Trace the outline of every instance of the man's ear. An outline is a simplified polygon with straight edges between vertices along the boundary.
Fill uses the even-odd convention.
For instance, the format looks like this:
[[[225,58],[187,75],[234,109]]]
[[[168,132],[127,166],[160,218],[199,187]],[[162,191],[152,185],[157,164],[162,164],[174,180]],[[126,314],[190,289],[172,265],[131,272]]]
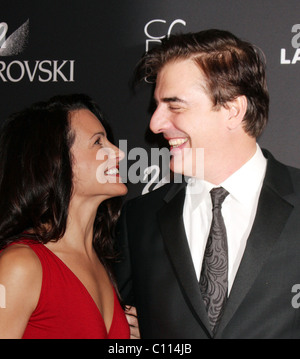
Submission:
[[[233,101],[229,102],[225,105],[228,110],[227,127],[229,130],[234,130],[239,127],[242,123],[244,119],[247,110],[248,102],[246,96],[240,96],[233,100]]]

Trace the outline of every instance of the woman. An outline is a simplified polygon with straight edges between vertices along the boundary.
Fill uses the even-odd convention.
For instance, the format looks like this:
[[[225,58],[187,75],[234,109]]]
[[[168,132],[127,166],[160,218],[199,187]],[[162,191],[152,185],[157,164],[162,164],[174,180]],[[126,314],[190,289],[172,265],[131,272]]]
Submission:
[[[0,338],[54,338],[58,339],[103,338],[129,338],[129,327],[119,302],[110,266],[114,256],[111,237],[113,228],[119,213],[121,196],[127,194],[127,189],[120,179],[118,165],[124,154],[110,142],[108,128],[98,107],[90,98],[84,95],[57,96],[45,103],[39,103],[10,117],[2,126],[0,134],[0,282],[5,291],[5,308],[0,309]]]

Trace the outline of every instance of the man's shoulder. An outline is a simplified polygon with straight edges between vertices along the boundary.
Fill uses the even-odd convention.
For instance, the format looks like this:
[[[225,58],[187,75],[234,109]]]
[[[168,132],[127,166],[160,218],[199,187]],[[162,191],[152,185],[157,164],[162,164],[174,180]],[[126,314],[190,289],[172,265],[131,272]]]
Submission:
[[[264,154],[268,161],[267,172],[266,171],[265,183],[270,185],[271,187],[276,189],[280,193],[284,195],[287,194],[292,194],[298,196],[300,195],[300,169],[287,164],[285,164],[273,157],[271,153],[265,150],[264,149]]]
[[[165,202],[169,194],[175,192],[180,188],[184,187],[184,183],[169,183],[155,190],[143,195],[131,199],[125,203],[124,208],[128,210],[136,210],[140,211],[150,209],[148,210],[158,209],[165,204]]]
[[[151,202],[156,203],[162,201],[171,188],[176,184],[173,183],[169,183],[157,189],[142,195],[136,197],[129,200],[127,203],[128,206],[133,206],[142,204],[151,203]]]
[[[293,188],[293,190],[296,195],[300,197],[300,169],[295,167],[290,166],[286,166],[290,176]]]
[[[288,165],[285,165],[292,177],[296,179],[296,180],[300,180],[300,168]]]

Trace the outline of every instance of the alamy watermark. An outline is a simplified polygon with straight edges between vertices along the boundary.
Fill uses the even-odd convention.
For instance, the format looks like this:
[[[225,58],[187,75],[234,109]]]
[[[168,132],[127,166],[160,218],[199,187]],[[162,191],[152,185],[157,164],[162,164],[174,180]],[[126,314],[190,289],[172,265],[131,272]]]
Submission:
[[[295,309],[299,309],[300,307],[300,284],[295,284],[292,288],[292,293],[296,293],[293,297],[291,303],[293,308]]]
[[[5,309],[6,307],[6,291],[5,286],[0,284],[0,309]]]
[[[128,151],[127,140],[120,140],[118,146],[124,158],[120,161],[116,158],[115,151],[111,148],[101,148],[97,153],[96,159],[100,162],[96,172],[96,177],[99,183],[116,183],[119,181],[118,176],[112,176],[118,174],[121,176],[123,183],[134,183],[132,184],[142,183],[149,187],[150,181],[153,188],[157,188],[162,185],[170,182],[171,176],[174,183],[181,183],[184,181],[188,181],[191,177],[200,179],[204,179],[204,148],[174,148],[170,149],[166,148],[151,148],[149,154],[144,148],[136,147]],[[111,176],[108,181],[107,174]],[[146,187],[144,192],[147,192]]]

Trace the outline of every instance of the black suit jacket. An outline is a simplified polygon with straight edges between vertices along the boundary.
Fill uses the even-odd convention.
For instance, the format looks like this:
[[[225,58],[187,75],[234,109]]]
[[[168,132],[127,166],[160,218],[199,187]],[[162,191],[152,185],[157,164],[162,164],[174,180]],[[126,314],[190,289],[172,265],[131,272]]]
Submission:
[[[126,304],[134,304],[137,308],[142,338],[157,339],[175,339],[212,338],[212,333],[209,327],[208,320],[193,265],[183,223],[183,207],[185,196],[185,184],[169,184],[149,194],[130,201],[125,205],[119,223],[118,238],[122,251],[122,258],[116,269],[120,291]],[[260,338],[295,338],[300,339],[300,311],[292,302],[296,294],[292,290],[295,284],[300,284],[300,170],[283,165],[274,159],[268,152],[264,152],[268,159],[267,170],[259,201],[256,217],[248,239],[245,251],[228,300],[225,311],[215,338],[231,339]]]

